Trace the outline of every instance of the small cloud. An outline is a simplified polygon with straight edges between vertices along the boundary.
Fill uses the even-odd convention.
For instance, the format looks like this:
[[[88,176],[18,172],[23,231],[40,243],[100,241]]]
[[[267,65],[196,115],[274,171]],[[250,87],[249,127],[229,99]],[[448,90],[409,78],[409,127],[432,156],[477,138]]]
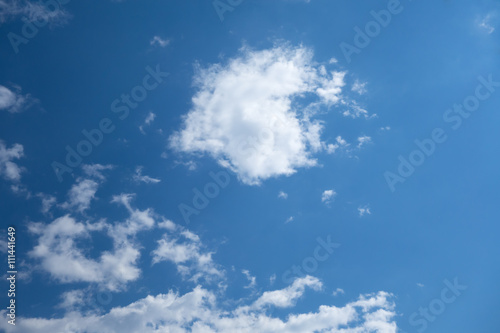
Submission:
[[[327,144],[325,145],[325,149],[328,154],[333,154],[340,148],[345,148],[350,145],[340,136],[337,136],[334,144]]]
[[[358,143],[357,147],[360,148],[364,145],[372,142],[372,141],[371,137],[367,136],[362,136],[357,138]]]
[[[41,212],[44,214],[48,214],[50,210],[53,206],[57,204],[57,201],[55,197],[51,195],[40,193],[38,193],[37,196],[38,197],[41,199],[41,206],[42,204]]]
[[[12,161],[24,157],[24,150],[22,144],[14,144],[11,148],[7,148],[4,142],[0,140],[0,176],[7,180],[14,182],[19,182],[21,178],[21,174],[24,169],[20,167]]]
[[[74,210],[80,213],[82,213],[90,207],[91,202],[95,197],[95,195],[98,189],[99,185],[96,181],[89,179],[78,179],[76,184],[72,186],[72,187],[68,193],[68,200],[60,205],[63,209],[70,210]]]
[[[493,14],[491,13],[487,15],[482,19],[480,20],[478,24],[479,26],[480,27],[486,30],[488,34],[494,33],[495,29],[491,24],[490,22],[493,16]]]
[[[332,189],[330,190],[326,190],[322,193],[321,200],[324,203],[328,205],[330,203],[334,200],[334,197],[338,194]]]
[[[114,168],[114,166],[112,165],[90,164],[92,165],[83,165],[82,168],[83,171],[87,176],[95,178],[103,181],[105,178],[102,172],[102,171],[106,170],[110,170]]]
[[[358,211],[359,217],[363,217],[365,215],[371,215],[371,212],[369,206],[364,206],[362,207],[358,207]]]
[[[15,19],[20,16],[25,16],[30,22],[39,21],[44,21],[53,24],[61,24],[66,22],[70,16],[68,12],[58,6],[56,8],[50,7],[42,2],[16,1],[2,1],[0,3],[0,23]]]
[[[245,289],[254,288],[256,285],[256,277],[251,275],[249,271],[250,270],[243,269],[242,272],[246,277],[248,279],[249,283],[248,285],[244,287]]]
[[[269,281],[270,279],[270,284],[273,285],[276,279],[276,274],[273,274],[271,275]]]
[[[149,113],[145,119],[145,120],[143,124],[144,125],[140,125],[139,128],[142,134],[146,134],[144,130],[145,127],[150,126],[151,123],[154,122],[155,118],[156,118],[156,114],[149,112]]]
[[[288,194],[283,191],[280,191],[278,195],[278,198],[282,199],[286,199],[288,198]]]
[[[142,175],[143,166],[138,166],[135,171],[136,171],[136,173],[133,177],[133,180],[139,183],[140,183],[142,182],[147,184],[158,183],[162,181],[159,179],[153,178],[149,176]]]
[[[170,40],[166,39],[162,39],[162,38],[158,36],[154,36],[152,40],[150,41],[150,45],[155,46],[155,45],[159,46],[163,48],[169,45],[170,44]]]
[[[351,89],[352,91],[356,92],[360,95],[362,95],[366,93],[367,91],[365,87],[366,86],[366,82],[362,83],[358,80],[356,80]]]
[[[292,222],[294,219],[293,215],[292,217],[291,215],[285,222],[285,224]]]
[[[381,127],[380,130],[383,131],[388,131],[392,128],[389,126],[384,126],[386,127]]]
[[[16,86],[14,88],[10,89],[0,84],[0,110],[4,110],[10,113],[18,113],[22,112],[30,107],[38,101],[36,99],[32,98],[30,94],[22,95],[20,87]]]
[[[365,118],[366,119],[376,118],[378,114],[374,114],[370,115],[367,110],[358,105],[355,101],[348,102],[342,101],[342,104],[346,105],[349,109],[343,112],[343,116],[348,117],[355,119],[361,117]]]
[[[338,60],[337,59],[332,57],[329,61],[329,64],[334,64],[338,63]]]
[[[416,285],[421,288],[425,287],[423,286],[425,285],[421,283],[417,283]]]
[[[344,290],[342,288],[338,288],[334,291],[333,292],[333,296],[337,296],[343,294],[341,295],[345,294]]]

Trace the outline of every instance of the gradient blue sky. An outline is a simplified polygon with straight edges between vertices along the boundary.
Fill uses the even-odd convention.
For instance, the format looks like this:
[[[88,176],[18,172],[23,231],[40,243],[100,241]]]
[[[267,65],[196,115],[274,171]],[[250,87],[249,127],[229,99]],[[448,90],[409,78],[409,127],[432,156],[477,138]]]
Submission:
[[[268,0],[220,1],[60,1],[53,12],[46,1],[0,0],[0,213],[2,218],[0,243],[5,258],[7,226],[17,227],[17,326],[8,325],[6,314],[8,283],[2,282],[1,331],[10,332],[183,332],[498,332],[500,319],[492,314],[499,305],[498,191],[500,100],[499,2],[491,0],[387,1]],[[97,129],[104,118],[114,127],[90,153],[58,179],[53,162],[65,164],[67,145],[73,149],[85,138],[81,131]],[[399,176],[400,155],[407,161],[418,148],[414,140],[428,141],[437,128],[447,136],[403,182],[389,186],[386,172]],[[212,180],[214,172],[230,182],[187,220],[182,212]],[[363,30],[382,11],[394,10],[389,23],[371,36],[367,47],[356,46],[356,26]],[[156,86],[124,116],[122,95],[143,90],[143,83]],[[477,100],[477,90],[485,96],[466,118],[452,110],[460,103]],[[339,245],[322,260],[313,259],[319,246],[328,239]],[[455,280],[468,287],[450,302],[441,301]],[[302,276],[285,274],[294,266],[313,261],[317,264]],[[28,39],[25,25],[37,18],[46,22]],[[426,320],[420,309],[446,304],[442,312]],[[359,50],[346,58],[344,50],[346,43]],[[25,41],[13,48],[13,34]],[[146,78],[158,70],[164,76]]]

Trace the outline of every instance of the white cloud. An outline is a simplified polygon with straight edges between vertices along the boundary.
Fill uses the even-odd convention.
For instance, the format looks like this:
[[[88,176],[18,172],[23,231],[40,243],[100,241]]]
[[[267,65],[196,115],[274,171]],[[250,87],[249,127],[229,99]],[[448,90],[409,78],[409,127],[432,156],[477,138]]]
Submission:
[[[256,285],[256,277],[251,275],[249,271],[250,270],[243,269],[242,272],[248,280],[249,282],[250,283],[246,286],[243,287],[246,289],[254,288]]]
[[[371,143],[372,143],[372,138],[364,135],[357,138],[358,143],[357,147],[360,148],[365,145]]]
[[[190,280],[197,282],[202,278],[208,282],[224,277],[224,273],[213,261],[211,252],[204,252],[202,249],[203,246],[198,236],[186,230],[179,226],[175,226],[176,233],[167,233],[157,242],[158,246],[152,253],[152,263],[156,264],[164,261],[171,262],[175,264],[179,273],[184,277],[190,277]]]
[[[158,36],[154,36],[152,40],[150,41],[150,45],[154,46],[157,45],[163,48],[169,45],[170,44],[170,40],[166,39],[164,39]]]
[[[68,310],[72,310],[82,305],[86,302],[85,297],[86,299],[85,291],[83,290],[73,290],[65,292],[61,295],[61,303],[57,306],[60,308]]]
[[[68,200],[60,205],[64,209],[71,210],[75,209],[77,212],[82,213],[90,207],[90,203],[95,197],[99,185],[96,181],[89,179],[81,179],[80,177],[75,185],[74,184],[68,193]]]
[[[346,148],[350,145],[340,136],[337,136],[335,141],[336,143],[334,144],[330,143],[331,144],[325,144],[325,149],[328,154],[334,154],[339,148],[342,149]]]
[[[83,165],[82,168],[83,171],[87,176],[101,180],[105,180],[105,178],[102,172],[102,171],[106,170],[110,170],[115,168],[111,165],[91,164],[93,165]]]
[[[14,144],[11,148],[7,148],[4,142],[0,140],[0,176],[7,180],[14,182],[18,182],[21,178],[22,168],[12,161],[24,157],[24,150],[22,144]]]
[[[285,224],[292,222],[294,219],[293,215],[292,217],[291,215],[285,222]]]
[[[334,291],[333,291],[332,295],[335,296],[341,295],[345,294],[345,292],[342,288],[338,288]]]
[[[493,33],[495,31],[495,27],[492,26],[491,21],[494,16],[494,14],[492,13],[488,13],[484,18],[480,19],[478,25],[483,29],[489,34]]]
[[[139,126],[139,130],[140,130],[142,134],[146,134],[144,128],[151,125],[154,121],[156,117],[156,114],[152,113],[154,112],[149,112],[145,119],[144,124],[143,124]]]
[[[251,308],[261,309],[265,307],[270,306],[281,308],[286,308],[295,305],[296,300],[303,295],[306,287],[311,288],[315,290],[319,290],[322,288],[322,284],[320,280],[314,277],[306,276],[307,277],[295,279],[292,285],[280,290],[264,292],[254,303]]]
[[[101,171],[114,169],[112,165],[91,164],[93,165],[82,165],[83,173],[90,178],[86,179],[81,177],[77,178],[76,183],[71,188],[68,193],[68,200],[60,205],[61,208],[71,211],[82,213],[90,208],[92,200],[95,199],[95,195],[101,182],[107,180]]]
[[[144,182],[142,183],[150,184],[157,183],[161,182],[161,180],[156,178],[152,178],[152,177],[146,175],[142,175],[143,166],[138,166],[135,171],[136,171],[135,175],[133,175],[133,180],[139,183]]]
[[[340,307],[329,305],[321,305],[317,310],[306,313],[293,313],[281,318],[267,313],[267,309],[275,307],[290,308],[303,296],[306,287],[318,291],[321,287],[321,282],[314,277],[305,277],[294,281],[292,285],[284,289],[266,292],[250,306],[239,306],[232,310],[220,309],[217,305],[219,301],[216,294],[199,286],[183,295],[172,291],[154,296],[148,296],[126,306],[113,308],[106,314],[70,312],[61,318],[42,319],[21,317],[16,323],[16,327],[8,324],[6,320],[0,322],[0,328],[9,333],[17,332],[32,333],[42,333],[83,331],[88,332],[131,333],[139,332],[150,333],[168,332],[185,333],[191,332],[202,333],[252,333],[256,332],[285,333],[324,332],[397,333],[397,326],[394,320],[396,315],[392,295],[385,292],[360,296],[357,300]],[[6,317],[6,310],[1,310],[0,315]]]
[[[352,86],[351,90],[361,95],[365,94],[367,91],[365,87],[367,83],[366,82],[362,83],[358,80],[356,80]]]
[[[61,6],[57,5],[57,7],[53,6],[49,7],[45,6],[43,2],[32,2],[24,0],[0,0],[0,22],[4,22],[10,19],[14,19],[20,16],[26,17],[29,21],[33,21],[37,20],[44,21],[51,23],[64,23],[70,16]]]
[[[371,211],[369,207],[370,206],[360,206],[362,207],[358,207],[358,213],[360,217],[363,217],[365,215],[371,215]]]
[[[37,195],[41,200],[42,205],[41,212],[44,214],[48,214],[51,208],[57,203],[57,199],[54,196],[41,193],[38,193]]]
[[[271,177],[288,176],[296,172],[298,168],[315,166],[318,162],[311,155],[325,147],[320,139],[323,123],[310,118],[316,113],[311,111],[319,105],[328,106],[340,104],[345,72],[327,71],[324,66],[318,66],[312,59],[313,55],[312,51],[304,47],[277,46],[271,49],[256,52],[244,47],[240,56],[233,58],[225,65],[218,64],[199,70],[193,81],[199,89],[192,99],[193,105],[190,111],[184,116],[182,129],[170,137],[170,146],[178,151],[188,153],[206,153],[213,157],[219,164],[234,171],[243,183],[255,185]],[[305,96],[310,103],[304,105]]]
[[[362,117],[366,119],[369,119],[377,117],[377,114],[374,114],[370,115],[368,111],[360,106],[357,102],[353,101],[342,101],[342,104],[349,108],[342,113],[345,117],[349,117],[354,119]]]
[[[421,288],[425,287],[424,284],[420,283],[417,283],[416,285]]]
[[[205,276],[222,276],[222,272],[218,271],[211,258],[212,253],[204,253],[200,251],[202,245],[198,236],[166,219],[160,217],[161,222],[156,223],[155,216],[151,209],[141,211],[132,207],[131,202],[134,196],[129,194],[114,196],[112,201],[125,207],[130,215],[124,221],[109,223],[102,219],[95,223],[85,222],[79,222],[69,215],[57,218],[47,225],[40,223],[31,223],[28,230],[38,238],[36,246],[29,252],[30,257],[39,262],[38,268],[49,273],[51,277],[60,282],[65,283],[85,282],[95,284],[102,288],[115,291],[124,289],[129,282],[137,280],[141,274],[138,263],[142,246],[135,241],[135,237],[138,233],[152,229],[156,226],[169,230],[171,234],[164,236],[154,261],[168,260],[168,254],[173,254],[172,260],[183,275],[187,275],[191,270],[195,270],[192,279],[196,281]],[[89,244],[96,232],[105,232],[112,242],[112,250],[103,251],[96,256],[90,256],[88,247],[82,244]],[[175,243],[163,243],[163,239],[175,239]],[[191,260],[196,261],[192,268],[186,264]]]
[[[283,191],[280,191],[278,195],[278,198],[282,199],[286,199],[288,198],[288,194]]]
[[[321,200],[323,203],[327,204],[331,203],[337,194],[333,189],[329,190],[326,190],[322,193]]]

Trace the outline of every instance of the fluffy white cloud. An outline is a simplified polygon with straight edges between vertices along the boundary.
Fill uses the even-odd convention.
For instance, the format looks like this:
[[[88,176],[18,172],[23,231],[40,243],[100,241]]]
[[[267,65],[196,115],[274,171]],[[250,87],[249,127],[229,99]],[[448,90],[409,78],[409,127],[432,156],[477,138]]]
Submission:
[[[110,165],[92,164],[94,165],[83,165],[82,168],[84,174],[90,178],[86,179],[82,178],[77,178],[76,183],[71,188],[68,193],[68,200],[60,205],[64,209],[81,213],[89,209],[91,203],[94,198],[100,184],[102,182],[106,179],[102,172],[102,171],[111,169],[114,167]]]
[[[306,287],[311,288],[315,290],[320,290],[322,287],[322,283],[317,278],[309,276],[305,276],[307,277],[295,279],[292,285],[284,289],[272,291],[264,292],[254,303],[251,307],[252,308],[260,309],[268,306],[272,306],[280,308],[285,308],[290,307],[294,305],[297,299],[303,295]]]
[[[159,243],[160,245],[154,258],[155,263],[160,261],[167,260],[173,261],[184,276],[189,276],[196,281],[202,278],[222,277],[223,273],[217,269],[211,258],[212,253],[205,253],[201,251],[202,245],[198,236],[176,225],[172,222],[157,216],[150,209],[142,210],[136,209],[131,206],[132,195],[126,194],[113,197],[112,202],[122,205],[127,209],[129,215],[124,221],[109,223],[103,219],[95,223],[85,222],[80,222],[68,215],[56,219],[49,224],[33,223],[29,224],[29,231],[38,237],[36,246],[30,251],[29,256],[39,262],[38,268],[49,273],[51,277],[62,283],[85,282],[95,284],[101,288],[114,291],[124,289],[127,283],[138,279],[141,274],[138,263],[142,246],[135,241],[135,237],[138,233],[158,227],[164,228],[169,231]],[[92,237],[96,232],[104,232],[112,240],[113,250],[104,251],[97,256],[89,256],[88,248],[82,245],[91,243]],[[160,223],[155,222],[159,217]]]
[[[294,174],[298,168],[315,166],[317,162],[311,154],[325,148],[320,138],[324,123],[312,119],[319,106],[341,105],[345,72],[328,70],[314,62],[312,51],[304,47],[292,47],[280,45],[268,50],[254,51],[243,47],[240,56],[230,59],[227,65],[216,64],[204,69],[199,69],[194,81],[198,89],[192,100],[193,106],[185,116],[183,122],[183,128],[170,137],[170,146],[178,151],[189,153],[206,153],[213,157],[221,165],[230,169],[236,173],[241,181],[247,184],[258,184],[267,178]]]
[[[349,332],[362,333],[396,333],[397,327],[393,319],[396,315],[391,295],[385,292],[360,296],[358,300],[348,303],[341,307],[322,305],[316,311],[289,315],[283,319],[267,314],[268,307],[291,307],[297,299],[303,296],[306,287],[317,290],[322,286],[320,281],[311,277],[294,280],[293,286],[283,289],[264,293],[251,306],[240,306],[231,311],[219,309],[218,300],[215,294],[199,286],[184,295],[180,295],[172,291],[154,296],[148,296],[126,306],[113,308],[105,314],[70,312],[61,318],[44,319],[40,318],[19,318],[16,327],[8,324],[5,320],[0,322],[0,327],[8,333],[21,331],[27,333],[72,332],[121,333],[133,333],[138,332],[151,333],[168,332],[185,333],[189,332],[198,333],[252,333],[256,332],[275,333]],[[0,314],[5,317],[6,311],[2,310]]]
[[[185,277],[191,276],[191,280],[197,282],[201,279],[207,281],[211,281],[224,277],[224,271],[219,268],[213,261],[211,252],[205,252],[202,250],[203,246],[198,236],[187,230],[179,226],[174,225],[171,230],[175,232],[166,233],[158,242],[158,247],[152,252],[153,260],[152,258],[153,265],[164,261],[171,262],[175,264],[179,273]]]
[[[65,209],[72,210],[74,209],[80,213],[82,213],[90,207],[90,204],[96,193],[99,185],[96,181],[89,179],[79,179],[75,185],[73,185],[68,194],[68,201],[61,204],[61,207]]]
[[[39,236],[38,243],[29,254],[40,261],[40,268],[47,272],[55,279],[63,283],[78,282],[85,282],[96,283],[110,290],[120,289],[124,284],[139,277],[140,271],[136,266],[136,262],[139,257],[139,251],[129,242],[115,243],[113,251],[104,251],[98,259],[88,257],[85,249],[78,245],[83,240],[90,239],[92,232],[99,231],[111,227],[104,223],[91,224],[79,222],[67,215],[55,220],[46,226],[40,223],[32,223],[29,227],[30,232]]]
[[[280,191],[278,195],[278,198],[282,199],[286,199],[288,198],[288,194],[286,192],[282,191]]]
[[[346,140],[341,137],[342,136],[337,136],[334,144],[330,143],[329,144],[325,144],[325,149],[328,154],[334,154],[339,148],[342,149],[347,148],[349,145]]]
[[[335,191],[336,190],[330,189],[332,190],[326,190],[322,193],[321,200],[323,203],[327,204],[331,203],[337,194]]]
[[[11,148],[7,148],[4,142],[0,140],[0,176],[7,180],[11,181],[16,182],[20,181],[21,177],[22,168],[12,161],[24,157],[24,150],[22,145],[18,144],[14,144]]]

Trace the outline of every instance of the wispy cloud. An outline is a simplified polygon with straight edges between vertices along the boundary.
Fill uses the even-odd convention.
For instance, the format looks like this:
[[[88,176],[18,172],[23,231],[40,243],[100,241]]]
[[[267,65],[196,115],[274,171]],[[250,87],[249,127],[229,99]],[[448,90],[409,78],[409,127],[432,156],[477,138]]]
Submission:
[[[334,189],[329,189],[331,190],[326,190],[322,193],[321,200],[324,203],[328,205],[329,204],[333,201],[337,194]]]
[[[137,166],[139,167],[136,167],[135,173],[133,176],[133,180],[136,182],[140,183],[153,184],[161,182],[161,180],[156,178],[153,178],[149,176],[145,175],[142,174],[143,168],[142,166]]]
[[[12,161],[22,158],[24,155],[24,150],[22,144],[15,144],[10,148],[7,147],[4,142],[0,140],[0,176],[7,180],[14,182],[19,182],[21,178],[21,174],[23,169]]]
[[[493,33],[495,31],[495,27],[493,26],[491,22],[495,16],[495,14],[494,13],[490,13],[486,15],[486,16],[479,20],[478,25],[483,29],[489,34]]]
[[[0,84],[0,110],[4,110],[11,113],[19,113],[29,108],[38,101],[29,94],[22,94],[21,87],[15,86],[10,89]]]
[[[362,217],[366,215],[371,215],[371,211],[369,206],[361,206],[359,207],[358,208],[358,214],[361,218]]]
[[[154,36],[150,41],[150,45],[155,46],[159,46],[163,48],[169,45],[170,44],[170,40],[161,38],[160,36]]]
[[[52,1],[52,6],[49,6],[43,2],[33,2],[25,0],[0,0],[0,22],[4,22],[8,20],[15,19],[22,16],[26,17],[30,21],[38,20],[47,22],[60,24],[66,22],[70,17],[69,13],[60,6],[59,1]]]

